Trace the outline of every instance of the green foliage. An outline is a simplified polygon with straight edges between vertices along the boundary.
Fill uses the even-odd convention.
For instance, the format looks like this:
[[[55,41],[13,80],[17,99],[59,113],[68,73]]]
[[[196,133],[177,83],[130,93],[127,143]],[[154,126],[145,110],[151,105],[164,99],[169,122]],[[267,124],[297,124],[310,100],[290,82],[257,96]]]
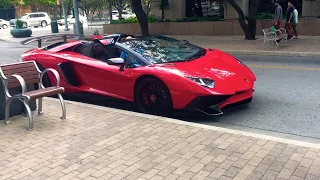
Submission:
[[[207,16],[205,17],[200,17],[202,18],[197,17],[183,18],[178,19],[171,21],[174,22],[190,22],[205,21],[220,21],[220,17],[216,16]]]
[[[8,8],[12,6],[12,4],[10,0],[0,0],[0,8]]]
[[[201,21],[199,22],[210,21],[220,21],[220,17],[216,16],[208,16],[200,18],[196,17],[184,18],[182,18],[174,20],[167,19],[158,21],[157,20],[155,16],[150,16],[148,17],[148,21],[149,23],[160,22],[194,22]],[[125,20],[115,20],[111,21],[111,24],[119,24],[134,23],[138,23],[138,20],[135,18],[129,18]]]
[[[151,23],[158,21],[157,20],[155,16],[153,15],[152,15],[148,17],[148,22]]]
[[[17,19],[15,23],[15,28],[20,29],[24,28],[23,27],[24,22],[18,19]]]
[[[161,0],[159,6],[160,10],[165,10],[169,9],[169,1],[167,0]]]
[[[266,13],[260,13],[257,15],[257,19],[274,19],[274,17],[275,19],[274,14]]]
[[[133,17],[130,17],[130,18],[122,20],[113,20],[112,19],[111,24],[119,24],[134,23],[138,23],[138,22],[137,18]]]

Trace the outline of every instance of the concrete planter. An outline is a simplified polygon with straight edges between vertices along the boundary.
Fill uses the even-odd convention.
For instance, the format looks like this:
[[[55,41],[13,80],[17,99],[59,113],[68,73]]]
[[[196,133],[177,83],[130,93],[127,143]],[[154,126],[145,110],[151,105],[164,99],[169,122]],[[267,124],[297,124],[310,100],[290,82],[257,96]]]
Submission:
[[[14,37],[16,38],[29,37],[32,35],[32,30],[28,28],[20,28],[22,29],[18,28],[14,28],[10,30],[10,34]]]
[[[245,35],[243,31],[237,20],[228,21],[219,21],[197,22],[171,22],[153,23],[149,23],[149,30],[150,34],[159,35],[192,35],[215,36],[243,35]],[[313,26],[320,23],[320,18],[312,18],[310,19],[299,19],[298,27],[297,28],[299,35],[318,36],[320,35],[320,26]],[[118,33],[137,34],[141,34],[140,27],[138,23],[134,23],[130,24],[104,24],[104,33],[107,34]],[[262,29],[269,28],[274,24],[274,20],[257,20],[257,34],[262,36]],[[281,22],[281,27],[284,27],[285,21]]]

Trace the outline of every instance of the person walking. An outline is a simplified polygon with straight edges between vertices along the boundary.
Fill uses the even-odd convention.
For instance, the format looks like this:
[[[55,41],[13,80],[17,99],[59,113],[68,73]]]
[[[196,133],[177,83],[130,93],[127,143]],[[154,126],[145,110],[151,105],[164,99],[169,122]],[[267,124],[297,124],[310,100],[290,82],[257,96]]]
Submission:
[[[294,8],[291,2],[289,0],[288,5],[286,16],[287,20],[286,18],[287,21],[285,25],[285,28],[287,32],[288,36],[287,39],[288,37],[288,41],[289,40],[293,38],[292,27],[292,23],[294,22],[294,18],[293,14]]]
[[[280,22],[283,17],[283,11],[281,5],[280,5],[278,0],[276,0],[274,4],[276,6],[275,13],[275,20],[274,25],[276,30],[277,28],[277,31],[280,27]]]
[[[294,9],[293,14],[294,18],[293,25],[293,29],[295,37],[295,39],[298,39],[297,27],[298,23],[298,11],[293,5]]]

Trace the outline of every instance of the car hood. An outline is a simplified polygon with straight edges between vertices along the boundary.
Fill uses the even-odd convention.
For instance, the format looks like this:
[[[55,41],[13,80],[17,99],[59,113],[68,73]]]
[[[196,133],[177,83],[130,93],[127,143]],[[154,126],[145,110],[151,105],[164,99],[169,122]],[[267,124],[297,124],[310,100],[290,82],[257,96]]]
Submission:
[[[218,50],[211,50],[207,49],[207,51],[205,55],[197,59],[187,62],[170,63],[166,64],[162,64],[154,65],[160,68],[164,68],[165,70],[181,76],[189,77],[204,78],[209,78],[215,81],[215,84],[222,86],[229,86],[236,87],[237,90],[241,91],[241,87],[242,88],[250,87],[256,79],[255,75],[253,74],[251,70],[235,58],[228,54]]]

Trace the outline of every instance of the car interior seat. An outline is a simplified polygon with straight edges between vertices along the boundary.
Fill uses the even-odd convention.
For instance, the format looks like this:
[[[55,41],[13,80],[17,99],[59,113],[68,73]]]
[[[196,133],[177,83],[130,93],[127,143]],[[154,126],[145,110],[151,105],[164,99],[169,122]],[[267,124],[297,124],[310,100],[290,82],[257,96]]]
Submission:
[[[93,50],[93,54],[94,58],[99,60],[104,61],[106,62],[110,57],[111,59],[111,57],[108,52],[104,49],[103,45],[99,43],[96,43],[94,46]]]

